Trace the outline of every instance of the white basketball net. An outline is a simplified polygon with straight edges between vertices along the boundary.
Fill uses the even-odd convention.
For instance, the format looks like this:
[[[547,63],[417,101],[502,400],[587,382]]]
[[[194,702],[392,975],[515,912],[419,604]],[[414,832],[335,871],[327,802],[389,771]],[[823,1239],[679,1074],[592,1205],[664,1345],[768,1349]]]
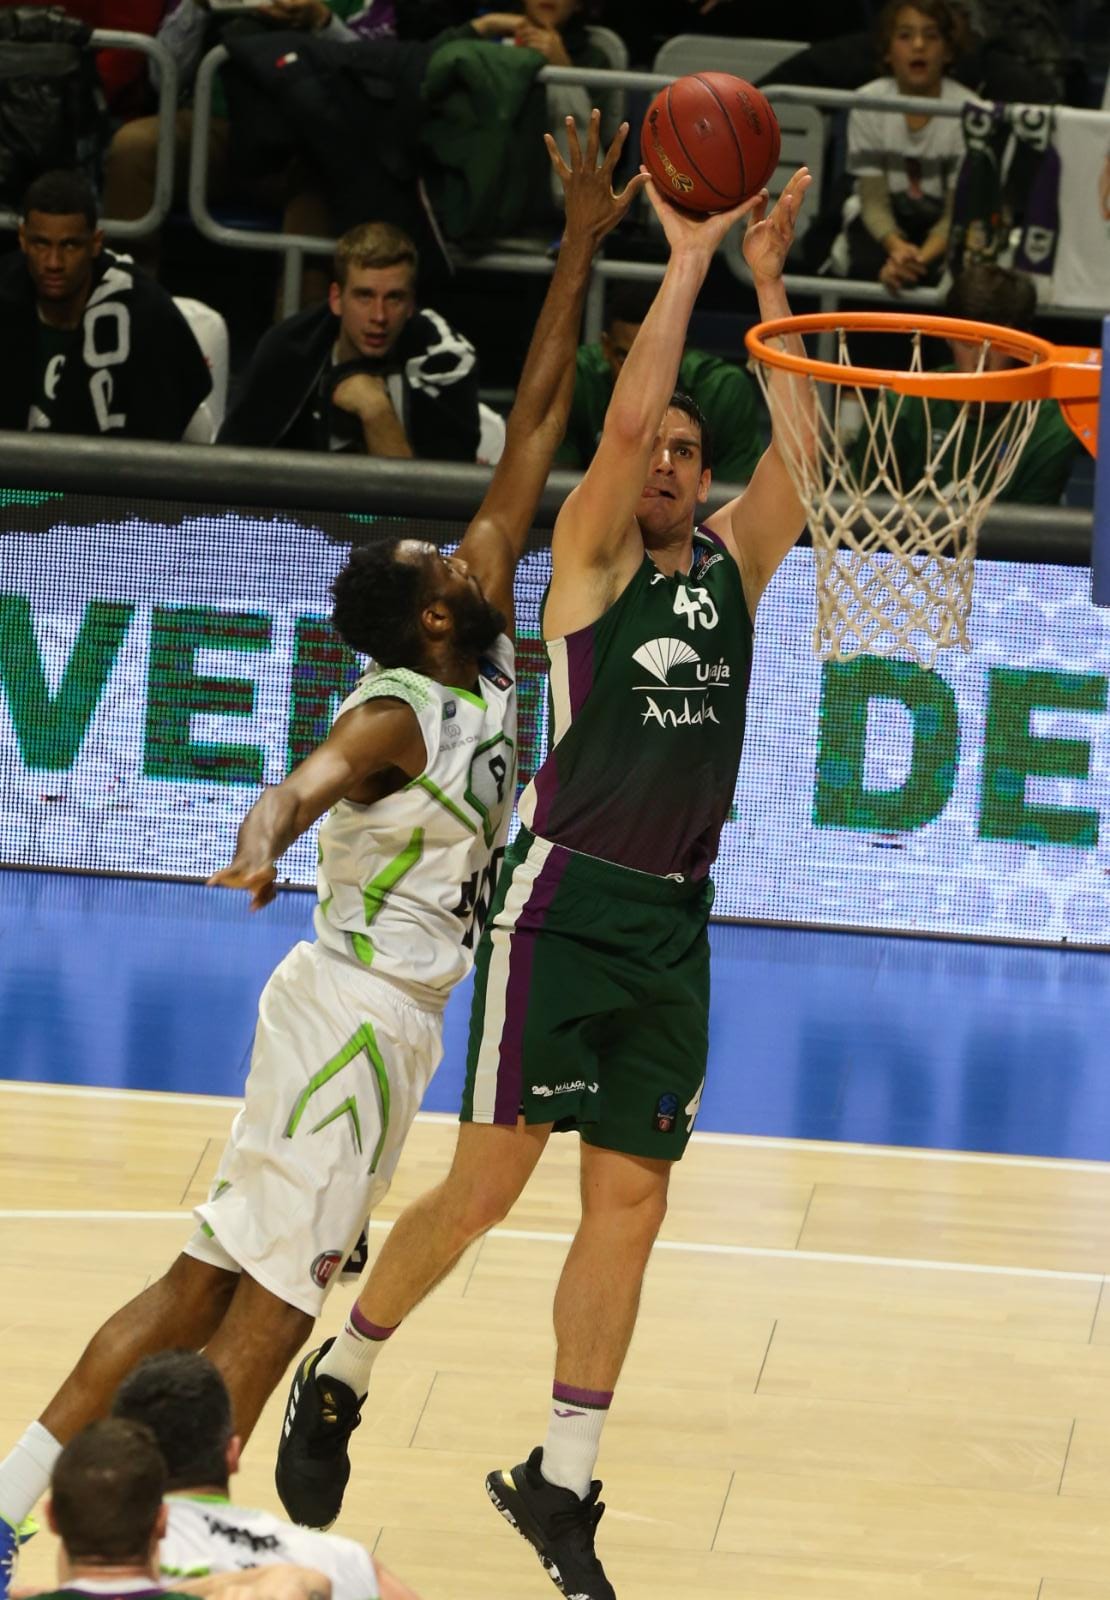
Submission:
[[[933,667],[938,651],[956,646],[968,650],[976,537],[985,513],[1010,478],[1033,429],[1040,402],[943,401],[788,375],[757,359],[756,372],[776,421],[776,438],[808,515],[816,568],[817,610],[813,649],[822,660],[845,660],[861,653],[909,655],[923,667]],[[925,447],[911,474],[898,460],[907,424]],[[905,371],[923,371],[920,332],[912,333]],[[852,365],[844,329],[837,332],[839,366]],[[982,371],[990,346],[983,344],[978,369]]]

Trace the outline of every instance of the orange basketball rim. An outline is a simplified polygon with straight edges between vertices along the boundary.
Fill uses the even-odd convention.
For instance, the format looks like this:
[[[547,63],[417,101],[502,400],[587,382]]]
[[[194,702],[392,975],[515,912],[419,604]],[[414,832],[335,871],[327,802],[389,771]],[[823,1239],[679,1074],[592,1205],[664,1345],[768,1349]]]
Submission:
[[[904,313],[832,312],[791,317],[764,322],[749,330],[745,343],[752,358],[766,366],[836,385],[889,390],[897,394],[931,399],[987,403],[1056,400],[1070,428],[1092,456],[1097,456],[1097,423],[1101,376],[1101,351],[1097,348],[1060,346],[1034,335],[1001,326],[959,318]],[[1013,358],[1017,364],[1004,369],[962,373],[876,368],[827,361],[791,353],[772,342],[792,336],[838,333],[901,333],[987,346]]]

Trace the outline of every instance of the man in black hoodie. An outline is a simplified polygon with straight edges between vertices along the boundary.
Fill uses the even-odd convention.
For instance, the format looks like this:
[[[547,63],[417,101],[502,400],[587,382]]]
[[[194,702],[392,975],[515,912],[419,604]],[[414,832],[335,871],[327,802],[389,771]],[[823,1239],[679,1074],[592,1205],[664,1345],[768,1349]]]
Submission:
[[[123,257],[104,249],[93,190],[80,174],[55,170],[36,179],[26,194],[19,232],[20,252],[0,260],[0,347],[4,352],[4,383],[0,387],[0,428],[166,440],[180,440],[196,409],[211,391],[211,373],[189,325],[168,294]]]
[[[357,452],[382,457],[475,461],[479,441],[478,366],[474,347],[433,310],[416,308],[417,250],[409,236],[391,224],[371,223],[353,228],[338,241],[329,304],[302,312],[271,329],[261,342],[247,374],[241,398],[228,415],[218,441],[223,444]]]

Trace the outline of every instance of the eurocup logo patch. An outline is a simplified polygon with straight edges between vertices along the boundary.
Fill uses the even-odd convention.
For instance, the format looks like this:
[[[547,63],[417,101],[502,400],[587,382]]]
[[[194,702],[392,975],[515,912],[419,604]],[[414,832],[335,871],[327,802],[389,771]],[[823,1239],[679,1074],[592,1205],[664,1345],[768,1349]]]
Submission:
[[[333,1250],[320,1253],[314,1260],[310,1269],[310,1275],[313,1282],[321,1289],[325,1289],[334,1273],[342,1261],[342,1255],[340,1251]]]
[[[659,1097],[655,1110],[654,1125],[657,1132],[664,1133],[670,1133],[675,1126],[679,1104],[679,1099],[677,1095],[672,1093],[665,1093]]]

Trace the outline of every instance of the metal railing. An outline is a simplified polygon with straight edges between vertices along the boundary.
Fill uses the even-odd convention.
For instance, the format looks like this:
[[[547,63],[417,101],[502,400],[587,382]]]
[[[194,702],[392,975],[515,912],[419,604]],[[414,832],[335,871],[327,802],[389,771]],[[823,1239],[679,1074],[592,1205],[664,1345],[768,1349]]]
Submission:
[[[229,227],[215,219],[207,204],[208,125],[211,115],[213,76],[229,56],[225,47],[219,45],[205,55],[199,67],[194,92],[194,126],[189,175],[189,210],[196,229],[213,242],[245,249],[280,253],[284,256],[283,313],[289,315],[299,308],[305,254],[329,256],[336,246],[334,238]],[[878,281],[787,273],[784,282],[789,293],[818,299],[822,311],[834,311],[843,299],[892,305],[892,296]],[[562,68],[546,67],[538,75],[540,81],[595,89],[656,91],[674,80],[670,75],[653,72],[580,67]],[[624,260],[609,255],[595,259],[585,318],[585,338],[596,338],[601,331],[604,285],[607,280],[659,281],[665,270],[665,263]],[[553,270],[551,258],[539,248],[534,253],[497,250],[474,254],[455,248],[452,259],[459,270],[546,276]],[[813,105],[823,110],[849,110],[859,105],[859,95],[849,91],[783,84],[766,86],[763,92],[776,103]],[[947,102],[929,97],[867,96],[867,108],[952,117],[961,117],[965,102]],[[1046,316],[1102,317],[1105,307],[1057,307],[1046,302],[1037,309]],[[898,294],[897,305],[937,306],[936,289],[910,289]],[[728,261],[738,278],[750,285],[750,277],[737,251]],[[1105,117],[1110,136],[1110,112]],[[967,101],[978,98],[969,90]]]
[[[60,491],[148,501],[282,510],[466,523],[476,512],[491,478],[490,468],[425,461],[413,462],[293,451],[153,443],[0,431],[0,486],[11,489]],[[1090,564],[1093,516],[1089,510],[1005,505],[991,509],[979,538],[983,558],[1080,566]],[[549,476],[532,525],[538,533],[551,529],[562,504],[580,480],[579,474],[558,469]],[[742,491],[743,485],[713,482],[705,514],[710,514]]]
[[[99,224],[111,239],[130,239],[145,236],[161,226],[170,209],[173,197],[175,124],[179,87],[177,64],[168,50],[152,36],[128,31],[100,29],[92,31],[86,49],[115,48],[138,51],[158,65],[158,126],[154,193],[151,206],[141,218],[127,220],[102,217]],[[20,219],[18,212],[0,209],[0,228],[11,229],[18,226]]]

